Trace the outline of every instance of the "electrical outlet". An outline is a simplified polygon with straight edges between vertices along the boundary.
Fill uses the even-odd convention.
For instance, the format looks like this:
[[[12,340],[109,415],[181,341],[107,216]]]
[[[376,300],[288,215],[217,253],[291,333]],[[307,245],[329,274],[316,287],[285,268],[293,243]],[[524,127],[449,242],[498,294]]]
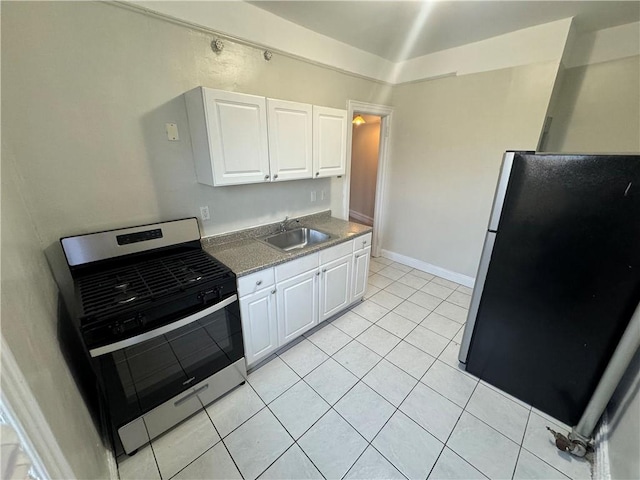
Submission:
[[[311,191],[311,202],[315,202],[317,197],[317,192],[315,191]]]
[[[200,209],[200,214],[202,221],[205,221],[210,219],[210,214],[209,207],[207,206],[201,206]]]

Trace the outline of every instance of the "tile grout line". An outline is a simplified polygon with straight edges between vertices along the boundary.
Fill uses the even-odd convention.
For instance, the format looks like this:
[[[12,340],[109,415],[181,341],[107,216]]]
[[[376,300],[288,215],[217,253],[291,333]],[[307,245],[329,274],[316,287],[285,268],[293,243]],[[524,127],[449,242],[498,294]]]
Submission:
[[[375,447],[372,442],[368,442],[367,447],[363,451],[356,459],[355,461],[341,478],[341,479],[345,479],[349,473],[353,468],[361,457],[362,457],[369,447],[373,449],[387,461],[403,478],[408,479],[408,477],[401,472],[396,465],[391,462],[380,452]],[[352,428],[356,428],[352,426]]]
[[[262,408],[230,432],[223,438],[220,439],[224,442],[224,438],[226,438],[245,424],[259,413],[266,409],[269,411],[291,438],[293,442],[290,446],[260,473],[260,474],[255,477],[258,478],[263,474],[279,459],[290,449],[295,445],[297,445],[322,476],[325,478],[318,468],[298,444],[297,441],[269,406],[272,403],[282,396],[301,381],[304,381],[302,376],[301,378],[287,363],[282,360],[299,378],[296,382],[268,403],[264,401],[257,391],[253,387],[247,379],[247,382],[252,389],[264,404]],[[244,479],[244,476],[237,465],[235,460],[227,448],[226,444],[224,444],[238,471]],[[327,413],[325,412],[309,429]],[[320,396],[325,403],[328,403],[324,398]],[[327,361],[329,357],[322,362],[323,363]],[[309,430],[307,429],[300,437]]]
[[[340,414],[334,407],[337,403],[353,389],[362,379],[357,376],[350,371],[339,362],[337,360],[333,359],[333,355],[328,355],[328,357],[316,367],[305,375],[305,376],[300,378],[301,382],[302,381],[313,391],[328,405],[329,405],[329,409],[325,412],[308,428],[296,439],[291,434],[282,423],[278,417],[273,412],[269,407],[269,403],[265,405],[274,416],[293,439],[294,440],[294,444],[298,445],[298,446],[309,459],[316,469],[320,472],[322,476],[326,478],[315,464],[313,461],[304,450],[298,443],[299,438],[300,439],[308,432],[323,418],[332,410],[341,418],[352,428],[355,430],[358,435],[359,435],[369,444],[368,440],[362,436],[362,434],[341,415]],[[331,359],[343,368],[344,368],[357,379],[356,383],[347,390],[333,405],[329,404],[325,398],[311,385],[306,381],[305,382],[305,377],[318,368],[323,364],[327,362],[330,358]],[[354,339],[356,338],[351,338],[350,342],[345,345],[341,349],[334,353],[334,355],[351,343],[357,340]],[[368,370],[367,373],[374,368],[376,367],[374,366],[376,365],[382,361],[384,357],[381,357],[376,364]],[[273,399],[271,403],[288,391],[288,390],[294,386],[292,386],[280,395],[277,397]],[[284,453],[278,457],[272,464],[280,458]],[[321,348],[317,346],[318,345],[313,344],[317,347],[315,348]],[[354,466],[352,465],[348,468],[350,469]],[[260,473],[263,474],[266,469]],[[271,465],[270,465],[266,468],[268,469]],[[327,353],[323,351],[323,353],[325,353],[326,354]],[[365,346],[365,348],[369,348],[367,347]],[[296,384],[298,383],[297,381]]]
[[[253,385],[250,386],[255,392],[264,404],[264,407],[262,408],[248,419],[233,430],[235,431],[260,412],[266,408],[276,419],[291,438],[292,438],[293,442],[290,446],[269,465],[255,478],[258,478],[279,459],[294,445],[298,445],[300,449],[309,460],[325,479],[326,478],[311,459],[303,449],[299,446],[297,441],[276,415],[269,407],[269,404],[272,403],[282,396],[301,381],[307,385],[317,394],[318,394],[323,401],[328,404],[324,398],[309,385],[304,381],[304,377],[302,377],[292,368],[287,364],[285,360],[281,359],[286,366],[290,369],[297,375],[299,379],[292,385],[273,399],[268,403],[263,400],[258,393],[253,387]],[[331,408],[331,404],[329,409],[300,436],[300,438],[322,418],[326,415],[326,414]],[[321,365],[325,363],[332,356],[327,356],[327,358],[325,359],[317,366],[314,369],[307,373],[307,375],[317,368]],[[232,432],[226,435],[228,437]],[[323,351],[323,353],[327,353]]]
[[[222,443],[230,457],[234,463],[234,465],[242,477],[244,477],[231,453],[228,448],[224,440],[226,438],[254,417],[259,413],[263,411],[266,406],[269,411],[276,419],[293,440],[293,443],[264,470],[259,474],[261,475],[269,468],[290,449],[293,445],[297,445],[309,459],[316,469],[320,471],[317,467],[304,451],[298,444],[298,442],[285,427],[280,420],[270,408],[270,404],[275,401],[287,392],[301,380],[308,386],[324,401],[329,405],[329,409],[301,435],[300,435],[299,439],[303,436],[330,411],[333,410],[341,418],[352,428],[367,442],[367,446],[371,445],[374,449],[376,448],[372,444],[373,441],[388,422],[396,413],[400,408],[402,404],[420,382],[426,373],[420,378],[405,397],[404,397],[397,408],[396,406],[393,413],[389,418],[378,431],[370,443],[366,438],[365,439],[355,427],[334,408],[357,384],[361,382],[386,401],[389,402],[384,396],[380,395],[380,393],[373,389],[363,380],[365,376],[379,364],[384,360],[385,360],[401,370],[415,380],[415,377],[401,367],[396,365],[392,362],[389,361],[386,357],[399,343],[394,346],[391,350],[384,355],[380,355],[379,354],[357,340],[357,337],[352,337],[341,330],[337,327],[334,327],[350,337],[350,341],[338,350],[332,354],[329,354],[320,347],[310,340],[312,344],[326,355],[328,357],[325,359],[313,369],[306,374],[305,373],[305,377],[325,363],[331,358],[343,368],[353,375],[353,372],[352,372],[338,361],[332,357],[354,341],[376,354],[380,356],[380,359],[361,377],[354,375],[357,379],[356,383],[351,387],[332,405],[327,403],[323,396],[318,392],[309,384],[304,380],[304,377],[300,376],[284,359],[280,357],[281,354],[276,353],[274,357],[280,358],[286,366],[294,372],[298,376],[298,380],[292,385],[282,392],[268,403],[264,401],[264,400],[253,386],[248,379],[246,381],[259,399],[263,402],[264,406],[231,431],[223,438],[220,434],[206,408],[203,405],[203,410],[204,410],[212,425],[219,438],[219,441],[215,443],[192,461],[188,463],[171,477],[172,478],[200,458],[206,453],[208,452],[219,443],[223,442]],[[420,325],[420,323],[416,323],[409,319],[405,319],[414,323],[414,327],[404,336],[400,337],[392,332],[390,332],[383,327],[379,326],[381,328],[386,332],[402,341],[413,331]],[[384,315],[374,322],[372,322],[368,319],[360,315],[356,311],[355,313],[363,318],[368,321],[373,324],[358,335],[359,336],[383,318],[390,312],[394,309],[388,309],[385,307],[374,302],[377,305],[388,310]],[[151,445],[154,458],[158,472],[162,479],[162,476],[159,470],[159,466],[157,463],[157,459],[152,445]],[[356,459],[347,472],[351,470],[357,461],[362,455],[366,450],[366,446],[365,449]],[[414,421],[414,420],[407,416],[411,420],[417,425],[428,433],[432,436],[434,436]],[[397,297],[404,301],[400,303],[408,300],[402,298],[395,295],[390,292],[386,292]],[[326,327],[336,319],[341,317],[336,317],[338,318],[333,319],[324,326],[322,328]],[[397,467],[391,462],[387,459],[392,466],[397,470]],[[435,364],[435,360],[429,367],[427,371]],[[390,285],[398,281],[395,279]],[[411,272],[405,272],[403,276],[409,273]],[[305,337],[305,339],[309,340],[309,337]],[[421,348],[415,347],[422,351],[424,350],[420,349]],[[289,351],[287,350],[283,351],[282,353]],[[382,453],[378,452],[385,458]],[[437,360],[439,356],[434,358]],[[443,299],[439,305],[444,301]],[[291,348],[295,347],[294,344]],[[425,352],[428,355],[432,356],[426,352]],[[319,332],[322,329],[318,329]],[[432,332],[441,335],[436,332]],[[429,314],[433,312],[432,310]],[[451,341],[453,340],[447,339]],[[404,412],[402,412],[405,416]],[[351,309],[347,310],[350,311]]]
[[[159,465],[157,459],[155,451],[153,448],[152,442],[150,439],[149,444],[149,448],[150,446],[151,450],[154,460],[156,467],[156,469],[158,472],[159,477],[162,479],[162,475],[160,471]],[[118,467],[118,474],[120,477],[119,469]],[[145,431],[146,429],[146,424],[145,426]]]
[[[442,453],[447,446],[450,439],[467,407],[479,383],[477,382],[471,394],[467,400],[452,429],[444,443],[444,447],[438,456],[434,465],[430,471],[428,476],[432,473],[433,469],[437,463]],[[474,465],[466,460],[451,448],[449,449],[459,456],[475,469],[484,475],[485,474],[481,471]]]
[[[203,404],[203,407],[206,413],[214,427],[217,433],[220,438],[220,442],[224,447],[241,477],[244,479],[244,476],[240,470],[235,459],[229,450],[225,442],[223,437],[218,430],[206,407],[205,408]],[[251,388],[254,392],[260,398],[256,391],[255,391],[246,378],[244,385],[248,385],[248,388]],[[218,443],[216,443],[207,451],[211,450]],[[260,409],[256,414],[260,412],[263,409]],[[229,432],[228,436],[232,432]],[[200,456],[199,459],[205,453]],[[254,416],[250,417],[251,418]]]
[[[498,430],[494,427],[483,420],[477,417],[467,410],[467,407],[470,401],[478,386],[481,382],[481,378],[473,376],[472,378],[477,379],[476,385],[472,393],[463,408],[463,412],[467,412],[468,414],[472,416],[479,421],[491,428],[498,433],[512,442],[517,444],[516,442],[503,433]],[[518,405],[520,404],[505,396],[501,394],[503,398],[504,398]],[[451,339],[450,343],[458,344]],[[501,393],[492,389],[495,392],[500,394]],[[448,344],[445,348],[445,351],[448,346]],[[439,360],[439,355],[436,360]],[[470,374],[466,375],[469,376]],[[525,431],[526,433],[526,426]],[[445,363],[447,362],[442,362]],[[454,368],[456,367],[451,367]],[[457,421],[456,424],[457,426]],[[455,425],[454,428],[455,430]]]
[[[427,430],[406,414],[400,410],[400,407],[404,402],[411,394],[418,384],[421,383],[419,379],[414,386],[410,390],[404,398],[400,401],[398,406],[396,407],[392,404],[395,408],[394,412],[391,415],[378,431],[369,444],[374,448],[373,442],[388,423],[398,411],[405,416],[414,423],[421,429],[434,438],[439,442],[442,443],[441,441]],[[397,469],[398,469],[392,461],[386,457],[383,453],[376,449],[385,459]],[[436,464],[439,457],[442,451],[442,449],[432,467]],[[428,367],[427,372],[428,372],[435,362]],[[443,449],[447,446],[443,443]],[[382,358],[384,360],[386,356]],[[410,375],[414,379],[416,378]],[[430,470],[429,474],[432,471]],[[426,375],[426,373],[422,376]],[[428,474],[427,477],[428,479]]]
[[[432,436],[434,436],[433,435],[416,422],[410,417],[405,414],[403,413],[405,412],[400,411],[400,407],[402,404],[406,399],[413,391],[420,382],[421,384],[421,379],[418,379],[416,383],[402,400],[399,404],[397,408],[396,406],[392,404],[395,408],[394,412],[391,415],[374,436],[372,440],[369,442],[348,420],[341,415],[339,411],[335,409],[335,405],[336,405],[360,382],[361,382],[382,398],[386,401],[390,403],[387,399],[378,392],[370,387],[365,381],[364,383],[364,377],[376,366],[382,362],[382,360],[386,360],[386,357],[393,349],[383,356],[379,356],[382,357],[377,361],[375,365],[373,366],[360,378],[359,379],[357,375],[353,375],[358,379],[356,383],[351,387],[337,400],[332,404],[334,405],[329,404],[330,408],[303,433],[299,438],[302,438],[307,432],[313,428],[313,426],[317,424],[320,420],[326,416],[328,412],[332,410],[342,419],[353,429],[361,436],[367,443],[367,446],[370,446],[373,448],[384,458],[397,470],[399,469],[388,459],[380,452],[377,450],[373,444],[373,440],[375,440],[375,439],[384,428],[391,418],[399,411],[408,418],[419,427],[427,433]],[[368,349],[372,351],[370,348],[360,342],[357,341],[357,337],[351,337],[350,334],[351,340],[340,349],[333,354],[328,356],[328,358],[324,360],[324,361],[311,371],[305,375],[305,377],[302,377],[302,381],[306,384],[317,394],[326,402],[326,401],[322,395],[313,388],[313,386],[306,382],[304,378],[321,365],[327,362],[329,358],[333,359],[339,365],[344,368],[352,374],[354,373],[349,371],[349,369],[345,367],[338,361],[333,358],[335,354],[336,354],[346,347],[354,341],[358,343]],[[357,461],[362,455],[366,450],[366,446],[365,448],[361,454],[357,457],[353,463],[349,468],[345,474],[345,477],[348,473],[353,467]],[[408,375],[413,379],[416,379],[413,376],[400,367],[397,366],[388,360],[386,361],[388,362],[395,366]],[[390,312],[388,312],[379,319],[375,321],[377,322],[372,322],[372,325],[374,325],[385,316]],[[323,353],[328,354],[317,345],[310,340],[316,347],[323,351]],[[385,328],[384,330],[386,331],[397,338],[399,338],[399,337],[391,332],[388,332]],[[415,326],[407,335],[412,331],[419,326],[419,324],[415,324]],[[438,458],[446,446],[446,443],[444,443],[443,448],[438,456]],[[429,367],[427,371],[435,364],[435,360]],[[362,332],[358,336],[360,335],[370,328],[372,327],[370,326]],[[436,361],[440,355],[444,352],[444,348],[443,350],[438,357],[434,357]],[[419,349],[428,355],[432,356],[431,355],[421,349]],[[288,431],[284,425],[283,426],[289,435],[291,435]],[[306,453],[303,448],[299,446],[301,449],[305,454],[306,456]],[[475,387],[474,388],[474,392],[477,387],[477,386],[479,382],[477,382]],[[294,444],[298,444],[298,440],[294,440]],[[370,321],[370,320],[360,315],[363,318],[368,321]],[[441,443],[438,439],[435,436],[433,437]],[[404,336],[403,338],[400,338],[400,341],[403,341]],[[453,341],[450,339],[446,339],[450,341],[449,342],[449,343]],[[289,366],[286,362],[287,361],[282,361]],[[420,378],[423,378],[426,373],[425,371],[425,374]],[[386,309],[386,307],[382,306],[381,307]],[[434,464],[437,463],[437,458]],[[338,326],[334,328],[338,328],[341,331]],[[359,315],[357,312],[353,312],[355,313]],[[309,337],[305,337],[308,339],[309,341]],[[394,311],[392,310],[394,309],[390,310],[388,311]],[[377,352],[372,352],[377,354]],[[310,461],[312,460],[309,457]],[[412,320],[406,319],[410,321]],[[382,328],[384,327],[380,327],[378,328]],[[268,409],[268,405],[267,403],[267,407]],[[278,460],[276,458],[276,460],[274,462]],[[402,472],[400,472],[403,476]],[[342,332],[345,333],[346,335],[346,332]],[[447,397],[442,396],[445,398]],[[274,400],[271,401],[275,401],[275,398]],[[320,471],[319,468],[318,471]],[[377,302],[372,302],[375,303]],[[436,333],[438,332],[433,332]],[[445,338],[447,337],[442,337]],[[448,342],[447,345],[448,347]],[[464,413],[464,408],[463,411]],[[269,468],[268,466],[267,469]]]
[[[581,480],[579,479],[575,479],[567,474],[561,471],[560,470],[543,459],[538,455],[527,448],[523,446],[522,449],[523,450],[530,454],[542,462],[562,475],[572,480]]]
[[[369,445],[377,451],[384,458],[397,470],[398,470],[396,466],[380,452],[377,450],[373,444],[373,442],[375,439],[384,428],[391,418],[399,411],[417,425],[423,430],[425,430],[429,435],[433,436],[433,435],[416,422],[410,417],[405,414],[400,409],[400,407],[412,392],[421,381],[422,379],[439,358],[451,342],[453,342],[453,339],[448,339],[447,337],[448,342],[444,349],[442,350],[438,356],[434,358],[434,362],[427,368],[427,370],[416,383],[409,392],[402,400],[399,404],[397,408],[396,406],[395,409],[391,416],[387,420],[378,431],[374,437],[373,438],[371,442],[369,442],[365,437],[365,441],[367,441],[368,445],[369,447]],[[394,349],[392,349],[383,356],[381,356],[381,358],[374,366],[370,368],[368,372],[360,378],[356,384],[350,388],[347,392],[330,407],[330,409],[332,409],[349,425],[358,433],[362,436],[358,430],[346,419],[334,408],[342,399],[345,396],[362,380],[363,384],[370,388],[363,379],[372,369],[384,360],[385,360],[395,366],[408,375],[413,379],[415,379],[415,377],[404,370],[403,368],[396,365],[392,362],[390,362],[387,358],[388,354]],[[433,313],[435,309],[428,312],[430,313],[421,320],[421,322],[417,323],[416,323],[409,319],[406,320],[408,320],[415,324],[415,325],[404,337],[400,337],[392,332],[390,332],[383,327],[379,326],[379,328],[383,328],[384,330],[390,334],[395,336],[396,338],[400,338],[400,341],[404,341],[405,338],[413,331],[419,326],[421,325],[422,321],[424,321],[424,319],[428,317],[429,314]],[[347,472],[346,471],[345,476],[347,475],[350,470],[351,472],[351,470],[360,457],[363,455],[366,450],[366,449],[358,456]],[[446,447],[446,443],[447,442],[443,443],[443,447],[439,454],[437,459],[432,468],[433,470],[433,468],[437,462],[440,456]],[[387,312],[387,313],[377,320],[375,321],[377,322],[372,322],[372,324],[376,324],[390,312]],[[463,408],[460,415],[457,421],[456,422],[456,426],[462,414],[465,410],[464,408]],[[422,351],[426,354],[432,357],[432,356],[423,350],[418,347],[415,347]],[[474,392],[479,383],[479,379],[474,386]],[[454,336],[455,337],[460,329],[465,325],[461,324],[460,327]],[[340,349],[332,355],[329,357],[331,358],[342,349]],[[373,389],[371,390],[378,395],[380,395],[380,393]],[[465,405],[465,409],[467,407],[466,406],[470,400],[471,396],[470,396]],[[357,341],[357,337],[352,337],[352,341]],[[438,305],[438,306],[443,303],[446,299],[442,299],[442,300]],[[374,303],[382,307],[382,308],[386,308],[385,306],[377,304],[376,302],[372,302]],[[360,316],[363,318],[368,321],[370,321],[369,319],[361,315]],[[444,398],[447,398],[439,392],[435,391]],[[399,279],[396,280],[387,286],[389,286],[398,281]],[[432,330],[428,329],[428,330],[441,336],[438,332],[433,332]],[[341,363],[334,359],[334,361],[335,361],[342,366],[343,366]],[[400,298],[404,301],[408,301],[408,299],[402,299],[401,297],[397,297]],[[449,296],[454,292],[458,290],[454,290],[449,294]],[[384,400],[388,402],[385,397],[381,396]],[[344,348],[352,342],[349,342],[348,344],[341,348]],[[463,306],[457,305],[461,308],[465,308]],[[453,430],[452,431],[447,439],[448,442],[448,440]],[[473,468],[477,470],[474,466],[470,464]],[[386,292],[388,293],[392,295],[394,295],[390,292]],[[392,311],[395,309],[391,309],[388,311]],[[455,320],[449,319],[457,323]],[[365,331],[369,329],[371,327],[368,327]],[[360,335],[365,332],[363,330]],[[411,273],[406,271],[405,276],[407,273]],[[358,312],[353,312],[355,313],[359,315]],[[369,348],[365,345],[364,346],[365,348]],[[456,451],[453,453],[457,455]],[[404,476],[402,472],[399,473]],[[439,441],[435,436],[434,438]],[[395,305],[397,306],[393,308],[395,308],[399,305]],[[362,345],[359,341],[358,343]],[[428,327],[424,327],[422,328],[426,328]],[[445,337],[443,336],[443,338],[447,338]],[[396,344],[395,348],[398,344]],[[454,428],[455,430],[455,426],[454,424]],[[429,282],[426,283],[430,283],[430,280]],[[431,387],[426,386],[429,388]],[[448,399],[447,399],[447,400],[451,401]],[[335,327],[338,328],[340,327]],[[378,352],[373,352],[376,353]],[[472,394],[473,396],[473,391]]]
[[[173,479],[177,475],[188,467],[220,443],[222,443],[237,469],[241,476],[243,476],[233,458],[223,441],[223,437],[221,436],[210,415],[206,408],[206,407],[198,397],[198,399],[202,407],[202,409],[211,423],[215,431],[219,438],[219,440],[212,445],[194,459],[190,461],[173,475],[169,479],[169,480]],[[223,396],[223,397],[234,391],[237,387],[232,390]],[[195,417],[198,412],[195,414],[191,417]],[[245,379],[245,385],[247,382]]]
[[[304,454],[314,466],[321,475],[326,479],[325,475],[322,473],[318,467],[299,444],[296,438],[295,438],[269,406],[269,404],[266,404],[266,407],[273,416],[287,433],[293,441],[292,445],[291,445],[259,474],[255,477],[258,478],[263,474],[279,459],[291,448],[296,444]],[[299,438],[302,438],[316,423],[322,419],[331,408],[331,405],[329,405],[330,408],[307,429]],[[328,404],[322,396],[318,394],[323,401]],[[287,391],[293,387],[292,385]],[[271,403],[277,399],[273,399]],[[303,378],[300,379],[304,382]]]
[[[515,464],[512,472],[511,479],[515,478],[515,473],[517,469],[518,464],[522,450],[523,446],[522,445],[524,442],[524,437],[525,437],[531,415],[531,410],[528,411],[527,419],[523,433],[521,442],[519,446],[518,455],[517,455]]]
[[[367,446],[371,446],[375,449],[372,443],[375,438],[388,422],[393,415],[399,410],[399,407],[395,407],[395,405],[391,404],[391,402],[378,392],[372,388],[364,381],[364,377],[379,364],[386,359],[386,355],[381,357],[379,354],[380,358],[360,379],[357,375],[353,375],[358,379],[356,383],[345,392],[333,405],[329,404],[330,408],[298,438],[301,438],[316,424],[330,411],[332,410],[350,426],[359,435],[367,442]],[[348,420],[341,415],[339,411],[334,408],[355,386],[361,382],[375,393],[396,408],[392,414],[374,436],[371,442],[366,439],[357,429],[356,427],[351,424]],[[332,359],[337,363],[343,368],[344,368],[352,374],[354,372],[350,372],[348,368],[344,367],[341,363],[333,358],[334,355],[338,353],[341,349],[332,355],[328,357]],[[356,338],[352,338],[352,340],[342,348],[346,348],[345,347],[354,341],[358,343],[368,349],[377,354],[377,352],[375,352],[365,345],[358,342]],[[302,380],[315,392],[326,402],[326,401],[322,395],[314,389],[312,385],[308,384],[303,377]],[[345,474],[349,472],[353,467],[362,454],[366,451],[366,446],[362,453],[358,456],[354,462],[349,468]],[[414,386],[407,395],[403,399],[400,403],[400,406],[419,382],[419,379]],[[380,452],[376,449],[393,467],[397,469],[395,465]],[[399,367],[396,366],[398,368],[402,371],[408,375],[413,379],[416,379],[407,372]],[[394,364],[388,360],[386,361],[390,363],[395,366],[395,364]],[[427,432],[429,435],[433,435],[431,433]],[[327,358],[323,363],[327,361]],[[297,443],[297,440],[294,441]],[[303,451],[302,447],[300,447]],[[389,352],[388,351],[387,356]]]

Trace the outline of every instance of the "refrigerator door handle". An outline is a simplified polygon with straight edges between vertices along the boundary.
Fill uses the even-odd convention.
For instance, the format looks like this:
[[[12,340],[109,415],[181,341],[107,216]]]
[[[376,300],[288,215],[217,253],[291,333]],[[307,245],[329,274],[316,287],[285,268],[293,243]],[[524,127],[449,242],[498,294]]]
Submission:
[[[513,164],[515,152],[506,152],[503,157],[503,160],[494,198],[488,229],[490,231],[497,231],[502,211]]]
[[[495,232],[489,231],[486,236],[482,252],[471,300],[470,306],[458,358],[461,363],[466,364],[471,340],[474,329],[478,311],[491,258],[497,234]]]

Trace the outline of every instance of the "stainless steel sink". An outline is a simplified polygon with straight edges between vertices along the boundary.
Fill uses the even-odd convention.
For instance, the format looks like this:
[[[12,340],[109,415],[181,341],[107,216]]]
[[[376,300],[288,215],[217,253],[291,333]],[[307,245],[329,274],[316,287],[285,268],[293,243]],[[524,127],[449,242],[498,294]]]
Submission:
[[[320,231],[305,227],[301,227],[271,235],[262,239],[266,243],[283,251],[289,252],[288,251],[300,249],[325,242],[331,239],[330,235]]]

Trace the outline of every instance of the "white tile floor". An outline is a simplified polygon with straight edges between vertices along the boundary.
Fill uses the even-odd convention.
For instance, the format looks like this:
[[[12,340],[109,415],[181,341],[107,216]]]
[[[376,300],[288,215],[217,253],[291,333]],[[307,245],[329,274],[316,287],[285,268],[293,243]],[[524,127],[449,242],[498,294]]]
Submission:
[[[471,289],[380,257],[371,261],[370,285],[364,301],[335,320],[307,333],[305,337],[249,375],[248,382],[142,449],[135,456],[119,458],[119,471],[121,479],[208,479],[253,478],[276,479],[339,478],[360,479],[473,479],[477,478],[516,479],[591,479],[589,463],[556,450],[545,427],[567,430],[565,426],[461,370],[456,360],[471,293]]]

